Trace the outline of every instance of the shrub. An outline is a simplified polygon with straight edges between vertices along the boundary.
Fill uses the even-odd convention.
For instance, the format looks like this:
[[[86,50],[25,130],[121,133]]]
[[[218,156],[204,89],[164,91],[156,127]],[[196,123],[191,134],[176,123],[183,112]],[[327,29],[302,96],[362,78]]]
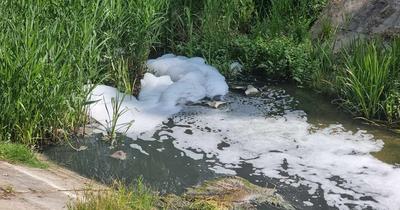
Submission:
[[[260,38],[256,39],[256,45],[259,51],[257,59],[259,62],[256,67],[257,71],[277,79],[292,79],[300,83],[306,82],[309,78],[310,73],[312,72],[314,68],[313,63],[311,59],[311,47],[309,43],[304,43],[298,44],[290,38],[284,37],[285,36],[270,39]]]

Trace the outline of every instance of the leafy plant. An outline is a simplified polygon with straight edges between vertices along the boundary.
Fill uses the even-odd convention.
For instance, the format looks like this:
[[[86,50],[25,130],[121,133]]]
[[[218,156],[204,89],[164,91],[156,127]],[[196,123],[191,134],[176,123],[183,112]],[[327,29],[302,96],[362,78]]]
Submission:
[[[303,83],[307,81],[311,72],[313,71],[313,63],[311,60],[311,48],[309,43],[300,44],[296,44],[291,38],[284,37],[270,39],[266,38],[258,38],[256,42],[259,53],[257,58],[258,62],[256,69],[260,72],[270,77],[278,79],[293,79],[299,83]]]
[[[117,94],[115,98],[113,96],[111,99],[111,111],[109,108],[107,103],[105,99],[103,98],[105,108],[107,113],[108,119],[105,124],[106,125],[101,125],[106,133],[107,134],[107,138],[111,141],[111,146],[112,144],[113,146],[116,141],[117,137],[117,133],[126,133],[132,125],[134,121],[133,120],[129,122],[125,123],[122,123],[118,124],[119,119],[129,110],[126,107],[122,109],[121,110],[126,95],[125,94],[120,98],[120,94]]]

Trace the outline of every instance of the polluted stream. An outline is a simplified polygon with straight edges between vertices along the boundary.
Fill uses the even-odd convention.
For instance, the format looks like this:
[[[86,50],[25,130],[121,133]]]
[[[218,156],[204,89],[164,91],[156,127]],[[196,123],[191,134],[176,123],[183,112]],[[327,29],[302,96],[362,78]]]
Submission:
[[[67,145],[57,145],[46,148],[43,153],[57,163],[82,175],[106,183],[111,183],[115,180],[120,180],[129,185],[140,177],[155,190],[163,194],[169,193],[182,194],[187,188],[217,177],[234,175],[242,177],[259,186],[273,188],[297,209],[399,209],[400,205],[400,152],[400,140],[396,134],[386,130],[366,125],[351,118],[319,95],[312,92],[289,85],[272,85],[263,87],[260,95],[251,97],[239,92],[230,92],[225,98],[226,104],[217,109],[200,105],[188,105],[153,130],[141,133],[137,138],[130,138],[119,134],[116,147],[111,148],[109,142],[104,142],[102,134],[93,134],[84,138],[74,140],[73,145],[88,147],[79,153]],[[119,160],[109,156],[119,150],[126,152],[126,160]]]

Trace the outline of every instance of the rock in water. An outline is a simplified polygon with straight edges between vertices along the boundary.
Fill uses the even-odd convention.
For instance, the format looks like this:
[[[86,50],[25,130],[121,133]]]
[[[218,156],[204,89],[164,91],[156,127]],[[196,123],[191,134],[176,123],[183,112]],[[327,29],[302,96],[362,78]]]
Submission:
[[[173,195],[164,196],[163,200],[164,206],[168,206],[169,209],[184,209],[189,206],[198,209],[257,209],[257,206],[262,205],[289,210],[295,209],[279,195],[276,193],[275,189],[265,188],[257,186],[242,178],[234,176],[230,177],[224,177],[213,180],[207,181],[200,185],[192,188],[189,188],[185,194],[180,197]]]
[[[245,93],[246,95],[251,96],[258,95],[260,92],[258,89],[251,85],[248,85],[246,90]]]
[[[125,160],[127,157],[126,153],[120,150],[115,152],[111,155],[110,156],[110,157],[121,160]]]

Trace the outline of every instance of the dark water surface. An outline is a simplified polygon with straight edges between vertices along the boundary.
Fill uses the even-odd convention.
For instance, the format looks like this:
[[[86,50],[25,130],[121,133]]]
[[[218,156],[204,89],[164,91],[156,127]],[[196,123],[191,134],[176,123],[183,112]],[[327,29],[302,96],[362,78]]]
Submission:
[[[96,134],[71,142],[76,146],[87,146],[87,150],[77,152],[67,145],[60,145],[47,148],[44,152],[49,158],[59,164],[90,178],[106,183],[110,183],[114,180],[121,180],[128,184],[140,177],[153,188],[163,193],[183,193],[186,188],[200,183],[206,180],[223,175],[214,172],[213,167],[220,165],[218,158],[205,152],[193,149],[193,153],[201,157],[194,158],[176,147],[175,139],[164,133],[174,133],[174,128],[186,126],[178,123],[175,118],[196,118],[196,115],[182,113],[166,121],[151,137],[157,140],[153,141],[140,138],[134,141],[124,136],[118,136],[118,145],[111,149],[109,143],[102,141],[102,134]],[[293,97],[296,102],[286,104],[275,111],[280,112],[290,109],[296,109],[303,110],[307,115],[307,122],[322,128],[334,123],[340,123],[346,129],[355,131],[359,129],[366,130],[378,139],[382,139],[386,143],[382,151],[373,154],[379,159],[390,164],[400,164],[400,141],[396,133],[363,124],[359,121],[352,120],[348,115],[340,111],[327,100],[312,92],[287,85],[276,87],[268,87],[282,92],[282,98],[286,93]],[[328,205],[324,197],[323,190],[319,187],[314,194],[310,195],[306,192],[310,189],[302,185],[295,187],[289,184],[282,183],[279,179],[271,178],[255,172],[257,169],[245,161],[237,167],[231,168],[237,175],[247,179],[257,185],[276,188],[281,195],[299,209],[336,209]],[[111,153],[121,150],[127,153],[127,160],[118,160],[110,157]],[[196,136],[196,129],[207,130],[214,133],[213,128],[204,127],[195,129],[193,126],[186,129],[184,133]],[[228,100],[240,101],[247,96],[236,93],[230,93]],[[219,150],[230,149],[230,143],[221,138],[221,142],[217,145]],[[132,143],[140,146],[143,151],[130,147]],[[286,175],[294,179],[301,179],[301,177]],[[340,177],[332,177],[332,180],[339,181]],[[282,168],[288,167],[282,162]],[[197,107],[191,107],[193,112]],[[245,108],[242,114],[246,115]],[[307,203],[312,202],[312,207]],[[352,208],[351,203],[347,207]],[[283,152],[281,151],[269,151],[273,152]],[[272,114],[269,111],[266,115]],[[279,95],[274,97],[278,99]]]

